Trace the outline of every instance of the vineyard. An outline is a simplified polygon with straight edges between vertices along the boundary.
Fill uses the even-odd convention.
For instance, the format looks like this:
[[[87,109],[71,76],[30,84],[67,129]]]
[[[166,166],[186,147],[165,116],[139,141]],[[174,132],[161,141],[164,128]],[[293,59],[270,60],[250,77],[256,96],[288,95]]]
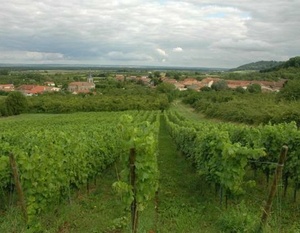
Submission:
[[[278,156],[283,145],[288,145],[288,154],[283,167],[282,178],[283,184],[277,193],[285,203],[293,203],[296,213],[299,203],[297,192],[300,186],[300,133],[295,123],[286,123],[274,125],[269,124],[255,127],[225,123],[220,123],[204,120],[192,120],[173,109],[162,112],[156,111],[136,111],[42,115],[35,114],[1,119],[0,146],[0,207],[3,211],[20,204],[28,232],[43,232],[44,227],[41,222],[40,216],[67,201],[71,205],[73,193],[83,189],[90,193],[90,188],[108,169],[116,174],[111,180],[109,189],[120,197],[114,200],[131,216],[131,220],[125,218],[123,213],[119,212],[118,227],[137,232],[139,220],[144,223],[145,216],[155,219],[152,229],[163,232],[176,232],[185,232],[188,228],[183,228],[180,224],[189,224],[192,228],[188,232],[198,232],[199,227],[190,222],[194,217],[198,222],[209,210],[213,216],[216,208],[225,213],[246,200],[249,193],[254,196],[266,193],[263,197],[265,200],[278,164]],[[172,147],[171,143],[159,136],[165,127],[176,146],[175,150],[184,155],[184,160],[176,164],[169,161],[177,156],[179,160],[181,156],[167,149]],[[227,228],[223,223],[221,230],[225,232],[241,232],[232,226]],[[214,225],[215,219],[208,219],[203,226]],[[197,195],[193,197],[193,191],[189,191],[189,185],[195,186]],[[259,199],[257,210],[261,212],[263,199]],[[176,175],[181,177],[182,182],[175,186]],[[181,195],[185,195],[180,205],[180,199],[172,199]],[[185,216],[185,221],[177,220],[177,216]],[[207,200],[212,201],[213,208],[208,207]],[[251,232],[246,220],[244,228]],[[296,222],[293,229],[300,229]],[[191,168],[187,168],[185,164],[191,164]],[[255,223],[259,223],[259,215]],[[277,208],[272,214],[276,215]]]
[[[170,112],[165,115],[170,132],[176,143],[179,149],[188,159],[192,160],[197,168],[200,175],[206,180],[218,186],[231,194],[239,194],[244,192],[243,186],[253,184],[252,180],[245,182],[244,178],[247,168],[251,167],[254,173],[261,171],[266,175],[267,183],[271,174],[273,174],[276,167],[281,146],[286,145],[289,147],[289,154],[284,171],[284,187],[285,195],[290,181],[293,185],[294,191],[294,200],[296,200],[297,191],[299,187],[300,177],[299,169],[300,163],[300,133],[295,123],[286,123],[275,125],[263,125],[256,127],[252,127],[237,125],[226,123],[210,123],[206,121],[194,123],[185,119],[174,112]]]
[[[144,176],[136,180],[136,189],[143,189],[145,184],[151,187],[148,193],[144,191],[145,196],[138,195],[136,206],[141,209],[145,203],[151,196],[151,192],[155,193],[157,177],[156,159],[159,124],[158,112],[152,111],[133,111],[124,113],[99,113],[60,115],[46,115],[42,118],[34,114],[24,119],[6,119],[1,121],[0,146],[0,158],[1,162],[0,173],[0,183],[2,204],[7,205],[13,194],[12,189],[16,189],[22,204],[24,217],[28,224],[28,228],[37,233],[41,228],[38,216],[47,210],[49,206],[57,205],[70,197],[72,190],[78,189],[84,185],[88,186],[91,180],[95,179],[102,171],[117,160],[126,163],[131,147],[135,150],[137,177],[142,171]],[[119,189],[129,188],[129,184],[120,180],[115,185]],[[130,203],[134,197],[130,189],[127,195]],[[17,175],[12,179],[12,170],[16,170]],[[127,176],[125,167],[121,175]]]
[[[297,192],[300,186],[300,175],[299,171],[300,163],[300,133],[295,122],[273,125],[269,124],[256,127],[252,127],[222,122],[222,123],[211,122],[206,120],[196,121],[189,120],[175,111],[169,111],[164,114],[168,130],[176,144],[178,149],[193,165],[198,175],[206,182],[207,186],[214,185],[216,193],[219,199],[220,207],[225,203],[227,209],[229,198],[233,202],[243,199],[251,189],[259,184],[265,184],[259,192],[267,192],[276,169],[276,167],[284,167],[282,175],[278,178],[283,180],[282,185],[275,184],[282,190],[276,194],[284,199],[292,199],[296,206],[297,200]],[[288,148],[288,155],[286,161],[277,162],[282,145]],[[263,182],[258,174],[263,174],[265,182]],[[287,197],[288,193],[293,197]]]

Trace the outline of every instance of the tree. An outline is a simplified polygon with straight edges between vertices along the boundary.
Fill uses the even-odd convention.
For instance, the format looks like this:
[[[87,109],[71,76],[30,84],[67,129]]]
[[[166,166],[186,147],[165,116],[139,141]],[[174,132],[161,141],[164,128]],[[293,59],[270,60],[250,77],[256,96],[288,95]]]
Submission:
[[[159,78],[161,77],[161,73],[159,71],[155,71],[154,73],[154,77]]]
[[[8,115],[18,115],[26,111],[28,106],[28,103],[26,98],[22,93],[18,92],[11,92],[7,97],[5,100],[5,105],[7,112]]]
[[[159,84],[158,84],[156,88],[157,91],[161,93],[167,94],[169,102],[172,102],[176,97],[176,87],[172,84],[163,82]]]
[[[7,96],[9,93],[5,91],[0,90],[0,96]]]
[[[300,80],[289,80],[280,91],[278,94],[278,99],[293,100],[300,100]]]
[[[0,69],[0,75],[9,75],[9,70],[7,69]]]
[[[169,83],[164,82],[159,84],[158,84],[156,89],[158,89],[156,90],[162,93],[169,93],[175,90],[177,88],[174,85]]]
[[[261,86],[259,84],[253,83],[255,84],[251,84],[247,86],[247,89],[249,93],[261,93]]]
[[[228,86],[226,81],[224,80],[220,80],[218,81],[213,83],[211,87],[213,90],[218,91],[224,90],[228,89]]]
[[[283,66],[284,68],[295,67],[299,68],[300,66],[300,56],[295,57],[291,58],[286,62],[285,62]]]

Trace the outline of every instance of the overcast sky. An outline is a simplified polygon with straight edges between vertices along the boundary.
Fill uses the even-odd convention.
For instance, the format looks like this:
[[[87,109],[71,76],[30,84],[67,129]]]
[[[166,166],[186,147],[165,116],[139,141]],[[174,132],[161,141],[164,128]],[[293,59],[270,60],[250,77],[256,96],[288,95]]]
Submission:
[[[300,0],[229,0],[225,1],[201,0],[75,0],[0,0],[1,9],[0,16],[0,63],[28,63],[118,65],[146,65],[204,67],[216,67],[231,68],[251,62],[262,60],[286,60],[294,56],[300,55]]]

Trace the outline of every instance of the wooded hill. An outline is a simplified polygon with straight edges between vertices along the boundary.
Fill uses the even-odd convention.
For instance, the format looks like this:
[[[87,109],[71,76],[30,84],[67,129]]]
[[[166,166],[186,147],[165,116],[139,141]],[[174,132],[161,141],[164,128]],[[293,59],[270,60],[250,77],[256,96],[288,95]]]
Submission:
[[[274,61],[257,61],[259,62],[254,62],[246,64],[230,70],[231,71],[239,71],[252,70],[257,71],[269,69],[279,66],[283,64],[284,64],[284,62]]]
[[[268,68],[268,69],[261,70],[261,72],[266,72],[277,71],[281,69],[296,68],[300,69],[300,56],[296,56],[296,57],[291,58],[287,61],[280,64],[276,66]]]

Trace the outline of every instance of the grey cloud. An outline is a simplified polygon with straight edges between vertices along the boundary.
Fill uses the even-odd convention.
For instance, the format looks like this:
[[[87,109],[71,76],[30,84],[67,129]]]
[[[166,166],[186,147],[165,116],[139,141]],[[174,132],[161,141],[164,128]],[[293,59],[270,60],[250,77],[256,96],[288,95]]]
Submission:
[[[117,51],[112,51],[107,54],[107,57],[112,60],[123,61],[152,61],[153,59],[152,57],[144,54],[132,53],[125,53]]]
[[[162,49],[168,56],[165,62],[166,65],[217,66],[227,66],[232,67],[248,61],[250,52],[253,59],[267,59],[271,57],[275,60],[293,56],[299,52],[300,24],[299,1],[260,1],[256,0],[250,1],[231,0],[227,1],[195,0],[177,1],[173,0],[157,1],[143,0],[114,0],[110,1],[98,0],[69,0],[59,1],[45,0],[25,2],[21,0],[12,0],[1,3],[2,12],[0,16],[0,54],[9,51],[13,54],[19,51],[21,55],[26,51],[33,54],[61,54],[63,59],[57,58],[59,62],[102,63],[117,62],[128,63],[138,62],[140,64],[161,64],[162,56],[158,54],[157,49]],[[176,53],[172,50],[178,47],[184,48],[184,53]],[[25,61],[35,62],[39,59],[27,57]],[[5,57],[0,55],[0,62],[8,62]],[[236,56],[227,56],[232,52]],[[22,56],[14,58],[20,60]],[[40,57],[41,61],[47,59]]]
[[[222,39],[221,40],[216,42],[213,45],[212,43],[212,48],[227,49],[237,50],[248,51],[268,51],[272,49],[273,49],[271,45],[263,41],[247,39],[243,40],[242,40]]]

